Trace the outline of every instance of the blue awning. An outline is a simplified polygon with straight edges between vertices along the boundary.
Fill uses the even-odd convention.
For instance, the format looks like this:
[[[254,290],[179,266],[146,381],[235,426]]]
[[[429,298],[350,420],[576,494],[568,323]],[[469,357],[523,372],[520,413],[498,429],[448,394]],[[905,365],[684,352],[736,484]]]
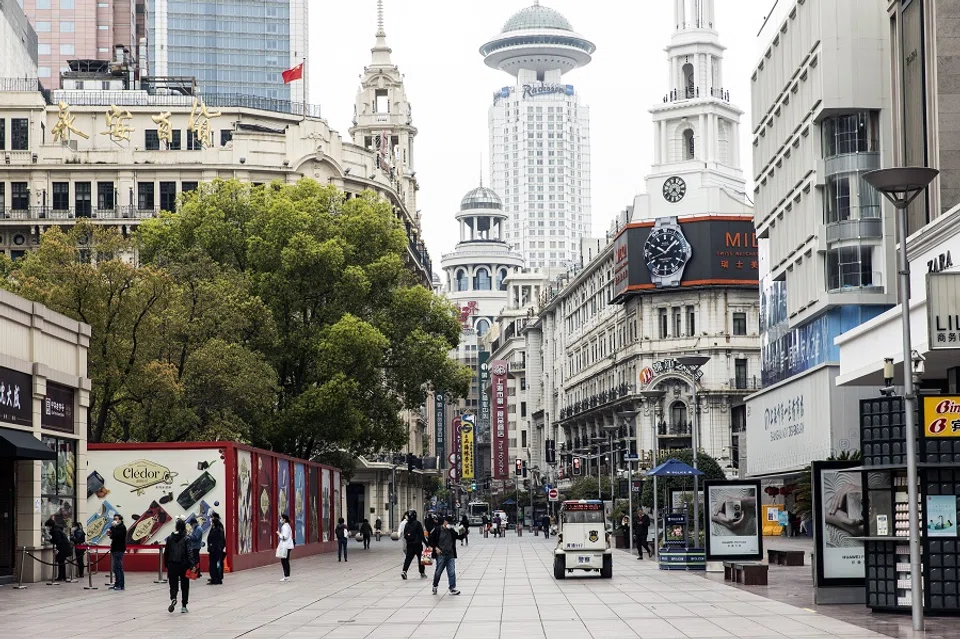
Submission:
[[[677,459],[672,458],[647,472],[646,475],[651,476],[684,476],[703,475],[704,473]]]

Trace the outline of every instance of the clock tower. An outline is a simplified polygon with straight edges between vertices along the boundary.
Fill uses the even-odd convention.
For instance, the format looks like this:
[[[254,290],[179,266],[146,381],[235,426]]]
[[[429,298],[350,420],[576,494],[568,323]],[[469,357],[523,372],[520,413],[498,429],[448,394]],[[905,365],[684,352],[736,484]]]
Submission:
[[[731,103],[730,91],[724,86],[723,63],[724,46],[720,42],[715,20],[715,0],[670,0],[673,4],[673,32],[667,48],[667,83],[662,102],[651,108],[654,138],[654,155],[651,173],[646,178],[646,196],[640,196],[635,204],[633,220],[698,213],[744,212],[743,206],[746,202],[745,184],[741,169],[739,143],[741,110]]]

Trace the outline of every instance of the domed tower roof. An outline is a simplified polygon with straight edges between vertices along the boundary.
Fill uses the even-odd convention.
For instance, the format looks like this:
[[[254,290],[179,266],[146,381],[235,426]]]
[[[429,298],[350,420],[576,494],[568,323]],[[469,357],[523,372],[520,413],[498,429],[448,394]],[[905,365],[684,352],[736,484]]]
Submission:
[[[555,10],[538,4],[534,4],[517,12],[503,26],[501,33],[507,33],[511,31],[530,29],[558,29],[572,32],[573,28],[569,21],[561,14]]]
[[[460,209],[463,211],[474,209],[491,209],[502,210],[503,207],[501,198],[495,191],[487,187],[479,186],[469,191],[462,199]]]

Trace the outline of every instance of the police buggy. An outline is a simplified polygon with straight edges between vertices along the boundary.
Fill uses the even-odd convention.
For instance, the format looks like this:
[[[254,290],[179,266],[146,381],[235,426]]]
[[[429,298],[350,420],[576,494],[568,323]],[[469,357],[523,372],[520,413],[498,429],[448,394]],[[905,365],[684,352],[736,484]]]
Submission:
[[[554,552],[554,575],[556,579],[564,579],[567,573],[572,574],[574,570],[585,571],[598,571],[602,578],[612,578],[612,552],[606,527],[606,521],[603,502],[598,500],[563,501],[560,512],[558,542]]]

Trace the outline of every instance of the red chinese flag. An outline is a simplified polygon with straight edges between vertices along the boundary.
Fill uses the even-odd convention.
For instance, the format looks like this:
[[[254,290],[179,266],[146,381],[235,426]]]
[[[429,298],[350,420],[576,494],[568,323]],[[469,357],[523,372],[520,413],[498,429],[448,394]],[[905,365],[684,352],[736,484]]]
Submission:
[[[292,68],[282,72],[282,77],[285,84],[288,84],[303,77],[303,69],[304,63],[302,62],[293,68]]]

